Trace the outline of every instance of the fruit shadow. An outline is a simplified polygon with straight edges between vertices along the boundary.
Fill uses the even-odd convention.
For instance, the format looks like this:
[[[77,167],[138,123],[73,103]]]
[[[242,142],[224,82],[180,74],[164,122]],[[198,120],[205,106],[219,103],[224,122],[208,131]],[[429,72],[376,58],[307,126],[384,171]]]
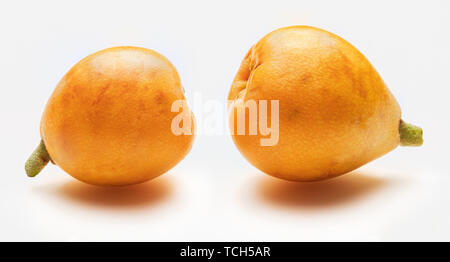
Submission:
[[[144,183],[135,185],[116,187],[103,187],[90,185],[74,180],[68,182],[60,186],[56,191],[57,194],[70,201],[85,205],[100,207],[125,208],[144,208],[156,205],[167,200],[173,194],[173,187],[169,178],[165,177],[159,177]]]
[[[363,171],[355,171],[345,175],[327,180],[314,182],[299,182],[287,181],[261,174],[259,179],[256,184],[256,198],[263,203],[279,208],[302,209],[308,208],[310,209],[330,207],[349,204],[369,195],[387,186],[391,182],[383,178],[377,177]]]

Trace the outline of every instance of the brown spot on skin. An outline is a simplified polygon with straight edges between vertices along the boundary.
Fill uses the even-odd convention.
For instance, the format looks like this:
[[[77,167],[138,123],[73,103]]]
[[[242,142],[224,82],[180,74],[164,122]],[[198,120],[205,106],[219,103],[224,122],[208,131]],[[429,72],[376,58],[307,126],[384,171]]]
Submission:
[[[308,82],[312,77],[313,76],[309,73],[306,73],[302,75],[300,79],[301,83],[304,84]]]
[[[291,109],[290,115],[289,113],[288,120],[289,120],[297,118],[300,114],[300,110],[296,108],[295,107],[292,111]]]
[[[109,84],[104,86],[103,86],[100,91],[96,98],[92,103],[91,105],[95,105],[99,103],[104,97],[105,92],[109,89],[110,85]]]
[[[165,98],[163,93],[162,92],[158,92],[155,96],[154,101],[155,99],[155,103],[160,104],[162,104],[164,102]]]

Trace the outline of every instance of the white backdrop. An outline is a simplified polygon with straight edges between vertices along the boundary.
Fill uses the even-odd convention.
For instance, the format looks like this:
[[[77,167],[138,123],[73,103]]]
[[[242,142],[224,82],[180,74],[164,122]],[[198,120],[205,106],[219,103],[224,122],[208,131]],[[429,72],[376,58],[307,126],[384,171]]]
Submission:
[[[382,240],[450,240],[450,177],[448,157],[450,126],[448,118],[450,61],[450,1],[236,1],[166,1],[3,1],[0,5],[0,111],[1,121],[0,240],[70,240],[227,241]],[[252,44],[274,29],[284,26],[301,24],[317,26],[337,34],[353,44],[364,53],[377,69],[401,105],[404,119],[423,127],[425,142],[422,148],[400,148],[352,173],[330,181],[311,184],[296,184],[270,178],[253,167],[240,155],[227,134],[197,137],[193,149],[187,157],[168,173],[146,184],[118,189],[104,189],[86,185],[73,179],[56,166],[49,165],[37,178],[27,178],[23,169],[24,162],[39,141],[39,123],[43,108],[55,85],[69,68],[88,54],[111,46],[132,45],[154,49],[169,58],[179,71],[188,99],[192,100],[194,94],[201,94],[204,99],[214,99],[225,102],[231,82],[243,57]],[[200,115],[203,108],[195,108],[195,114]]]

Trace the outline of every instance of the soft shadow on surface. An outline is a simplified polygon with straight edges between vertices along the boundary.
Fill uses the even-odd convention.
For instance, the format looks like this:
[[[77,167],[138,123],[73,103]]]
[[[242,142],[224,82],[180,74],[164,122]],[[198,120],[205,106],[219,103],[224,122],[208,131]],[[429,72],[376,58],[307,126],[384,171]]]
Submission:
[[[143,208],[155,205],[168,199],[172,194],[173,189],[171,181],[165,177],[159,177],[144,183],[135,185],[120,187],[105,187],[95,186],[83,183],[76,180],[72,180],[47,191],[51,191],[55,195],[80,204],[101,207],[128,208]]]
[[[382,178],[371,176],[362,172],[357,171],[339,177],[328,180],[315,182],[297,182],[287,181],[267,176],[262,174],[260,179],[256,185],[256,193],[258,200],[272,205],[276,207],[303,208],[317,208],[328,207],[350,203],[370,194],[386,186],[390,182]]]

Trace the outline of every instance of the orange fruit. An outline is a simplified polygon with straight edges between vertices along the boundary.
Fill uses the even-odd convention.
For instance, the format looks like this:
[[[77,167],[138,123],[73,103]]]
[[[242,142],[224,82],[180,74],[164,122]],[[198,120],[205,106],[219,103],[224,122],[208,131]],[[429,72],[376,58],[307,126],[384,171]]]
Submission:
[[[194,137],[194,121],[191,111],[185,112],[188,123],[182,123],[190,132],[176,135],[171,131],[172,120],[181,113],[171,111],[172,105],[175,101],[185,101],[184,92],[178,73],[169,60],[162,55],[149,49],[134,47],[114,47],[97,52],[81,60],[62,78],[47,103],[41,122],[41,134],[42,142],[25,166],[28,176],[35,176],[45,165],[50,160],[72,176],[89,184],[114,186],[140,183],[163,174],[184,158],[191,148]]]
[[[287,180],[304,181],[322,180],[340,175],[355,169],[391,151],[400,144],[409,145],[422,145],[422,129],[402,122],[400,107],[378,73],[366,58],[352,45],[338,36],[322,29],[306,26],[293,26],[275,30],[264,37],[252,47],[243,60],[229,92],[231,133],[234,143],[246,159],[256,167],[267,174]],[[249,129],[262,124],[258,117],[251,118],[249,101],[253,101],[259,106],[262,101],[278,101],[278,114],[275,120],[269,111],[267,115],[267,122],[279,123],[278,140],[272,145],[261,145],[261,139],[267,139],[267,134],[263,134],[259,131],[255,134],[250,134]],[[245,133],[237,132],[239,115],[246,111],[244,123],[247,129]]]

